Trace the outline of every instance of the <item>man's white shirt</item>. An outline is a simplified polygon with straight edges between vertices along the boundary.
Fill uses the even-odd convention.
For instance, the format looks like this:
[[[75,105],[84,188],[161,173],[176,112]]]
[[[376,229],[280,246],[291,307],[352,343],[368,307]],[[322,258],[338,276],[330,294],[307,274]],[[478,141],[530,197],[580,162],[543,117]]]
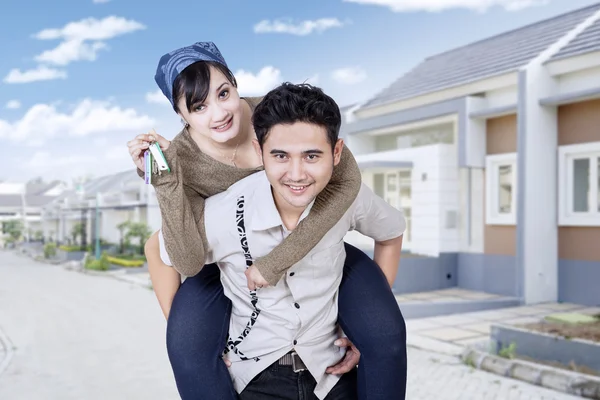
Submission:
[[[236,390],[239,394],[254,377],[291,350],[296,351],[316,381],[315,395],[322,400],[338,381],[339,376],[324,373],[326,368],[337,363],[345,352],[332,343],[340,336],[337,325],[338,311],[338,290],[342,278],[345,258],[344,237],[349,230],[355,230],[379,242],[399,237],[403,234],[406,224],[402,212],[392,207],[363,184],[355,201],[340,220],[302,260],[292,266],[277,284],[257,290],[253,303],[244,272],[247,268],[246,257],[240,235],[246,235],[247,249],[253,260],[267,255],[291,233],[286,228],[275,205],[270,184],[263,170],[238,181],[226,191],[206,199],[205,207],[205,228],[209,247],[205,263],[218,263],[225,295],[232,301],[232,308],[228,341],[229,348],[224,356],[233,363],[229,369]],[[160,234],[161,256],[165,264],[171,264]],[[309,205],[299,220],[304,219],[310,211]],[[243,214],[243,225],[239,220]]]

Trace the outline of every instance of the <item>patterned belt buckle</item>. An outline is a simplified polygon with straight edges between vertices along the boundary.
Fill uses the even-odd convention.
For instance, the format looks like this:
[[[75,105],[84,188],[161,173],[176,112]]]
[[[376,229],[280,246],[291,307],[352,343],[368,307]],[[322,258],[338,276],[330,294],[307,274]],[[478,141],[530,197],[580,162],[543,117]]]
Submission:
[[[294,373],[303,372],[301,371],[306,371],[307,369],[304,363],[295,351],[291,353],[292,359],[292,365]]]

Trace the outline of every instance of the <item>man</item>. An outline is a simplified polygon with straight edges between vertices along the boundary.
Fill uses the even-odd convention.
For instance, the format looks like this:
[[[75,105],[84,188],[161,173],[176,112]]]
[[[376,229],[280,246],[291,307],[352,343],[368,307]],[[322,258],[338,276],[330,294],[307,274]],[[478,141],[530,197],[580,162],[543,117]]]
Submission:
[[[286,276],[275,285],[249,291],[245,274],[253,259],[264,256],[280,243],[309,212],[314,199],[326,186],[342,152],[343,141],[339,138],[339,109],[333,100],[319,89],[308,85],[283,84],[266,95],[254,112],[254,125],[257,137],[254,145],[264,164],[264,170],[241,180],[222,193],[207,199],[205,211],[205,224],[209,249],[207,263],[216,262],[221,270],[221,278],[226,296],[233,301],[225,359],[228,363],[235,388],[242,400],[255,400],[268,398],[295,399],[299,397],[333,400],[356,398],[356,368],[341,376],[328,373],[328,368],[344,359],[344,351],[333,344],[339,338],[337,296],[342,277],[345,254],[343,239],[348,230],[355,229],[375,240],[375,253],[386,277],[392,282],[397,270],[405,223],[402,213],[388,204],[363,185],[358,197],[344,216],[306,257],[291,268]]]

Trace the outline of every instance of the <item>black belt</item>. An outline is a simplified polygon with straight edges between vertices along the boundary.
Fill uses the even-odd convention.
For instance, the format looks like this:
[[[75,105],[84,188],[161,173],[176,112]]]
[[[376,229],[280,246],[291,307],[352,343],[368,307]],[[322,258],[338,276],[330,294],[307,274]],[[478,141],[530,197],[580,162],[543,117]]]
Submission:
[[[295,351],[291,351],[280,358],[278,364],[285,366],[292,366],[295,373],[308,370],[306,366],[299,356]]]

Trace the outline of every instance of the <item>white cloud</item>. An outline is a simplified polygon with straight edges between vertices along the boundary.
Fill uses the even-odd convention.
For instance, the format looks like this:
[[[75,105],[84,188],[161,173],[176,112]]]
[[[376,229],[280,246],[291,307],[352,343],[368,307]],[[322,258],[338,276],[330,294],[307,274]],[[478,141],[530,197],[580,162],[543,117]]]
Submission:
[[[56,65],[65,66],[74,61],[95,61],[100,50],[109,48],[104,42],[98,42],[88,43],[84,41],[76,40],[69,40],[61,43],[56,47],[54,49],[45,51],[35,57],[35,60],[42,63],[47,63]]]
[[[549,0],[342,0],[345,2],[382,6],[390,8],[393,12],[415,12],[419,11],[438,12],[453,9],[466,9],[481,12],[485,12],[490,8],[496,6],[502,7],[508,11],[517,11],[529,7],[547,4]]]
[[[93,0],[93,3],[96,4],[102,4],[110,2],[112,0]]]
[[[18,109],[21,107],[21,103],[17,100],[9,100],[11,101],[7,102],[6,107],[8,109]]]
[[[278,85],[282,83],[281,74],[280,70],[271,66],[266,66],[261,69],[257,75],[251,73],[244,70],[238,70],[235,75],[238,85],[238,89],[241,96],[262,96]]]
[[[326,30],[333,28],[338,28],[344,26],[344,23],[336,18],[321,18],[323,19],[301,21],[296,23],[290,19],[280,19],[272,21],[266,20],[262,20],[254,26],[254,33],[283,33],[301,36],[309,35],[314,32],[322,33]]]
[[[75,22],[70,22],[62,28],[56,29],[45,29],[33,36],[36,38],[42,40],[62,39],[69,40],[107,40],[125,34],[139,30],[145,29],[144,25],[136,21],[114,16],[110,16],[100,20],[93,18],[88,18]]]
[[[67,75],[66,71],[58,69],[51,68],[41,65],[35,69],[24,71],[23,72],[19,69],[12,69],[4,79],[4,82],[12,84],[19,83],[28,83],[38,81],[61,79],[66,79]]]
[[[64,167],[68,166],[81,168],[81,164],[89,163],[90,156],[81,154],[61,155],[60,157],[54,156],[48,152],[44,151],[38,151],[27,161],[26,166],[32,169],[39,170],[51,168]]]
[[[34,38],[41,40],[53,40],[62,39],[62,41],[55,49],[48,50],[35,57],[36,61],[49,63],[57,65],[66,65],[71,62],[84,60],[89,61],[94,61],[97,57],[98,51],[107,49],[108,47],[104,41],[129,33],[145,29],[144,25],[136,21],[114,16],[110,16],[100,20],[93,18],[88,18],[66,24],[64,27],[56,29],[46,29],[41,31],[34,35]]]
[[[166,96],[164,95],[160,89],[155,90],[157,91],[152,92],[148,92],[146,95],[146,101],[149,103],[161,104],[170,105],[170,103]]]
[[[96,101],[89,99],[85,99],[72,107],[68,113],[59,111],[55,105],[43,104],[37,104],[30,108],[20,120],[11,123],[0,119],[0,138],[7,138],[12,141],[19,142],[24,142],[29,145],[39,145],[44,143],[47,139],[55,137],[80,137],[91,135],[117,133],[127,133],[133,135],[151,128],[156,122],[147,115],[141,115],[135,110],[131,108],[123,108],[105,101]]]
[[[351,85],[359,83],[363,81],[367,78],[367,74],[362,68],[358,67],[348,67],[335,70],[332,73],[332,77],[336,82],[347,85]]]

